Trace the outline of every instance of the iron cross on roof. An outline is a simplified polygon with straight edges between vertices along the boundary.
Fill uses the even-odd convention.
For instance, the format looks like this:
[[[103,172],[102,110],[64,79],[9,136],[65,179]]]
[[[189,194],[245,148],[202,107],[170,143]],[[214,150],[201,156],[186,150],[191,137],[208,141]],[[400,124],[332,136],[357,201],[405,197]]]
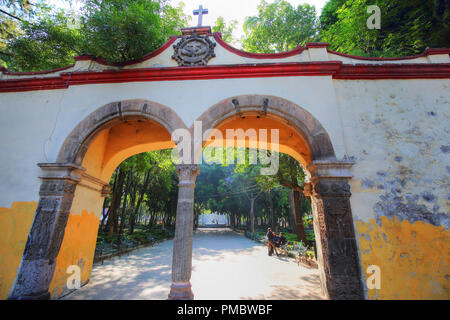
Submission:
[[[198,10],[195,10],[193,11],[194,15],[198,15],[198,27],[200,27],[202,26],[202,22],[203,14],[208,14],[208,9],[203,9],[203,7],[204,6],[200,5]]]

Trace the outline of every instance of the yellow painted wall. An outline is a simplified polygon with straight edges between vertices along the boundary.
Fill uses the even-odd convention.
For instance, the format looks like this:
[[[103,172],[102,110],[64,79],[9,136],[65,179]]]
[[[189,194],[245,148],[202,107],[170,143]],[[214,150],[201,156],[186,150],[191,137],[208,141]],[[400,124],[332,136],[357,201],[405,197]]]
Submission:
[[[410,223],[405,219],[400,222],[395,216],[391,219],[381,216],[381,227],[373,219],[367,222],[357,221],[357,226],[363,273],[367,275],[366,270],[369,265],[378,265],[381,270],[381,289],[368,290],[368,299],[450,299],[450,286],[447,278],[449,274],[450,234],[444,227],[437,227],[421,221]]]
[[[31,226],[37,206],[37,202],[32,201],[30,202],[14,202],[10,208],[0,208],[0,294],[0,299],[6,299],[8,296],[15,279],[25,247]]]
[[[88,281],[91,274],[96,241],[99,224],[99,220],[93,212],[89,214],[85,209],[81,215],[70,214],[60,252],[58,256],[55,271],[49,290],[53,298],[58,297],[67,290],[66,285],[67,280],[70,275],[66,273],[67,269],[70,265],[78,265],[81,269],[81,282],[82,284]]]

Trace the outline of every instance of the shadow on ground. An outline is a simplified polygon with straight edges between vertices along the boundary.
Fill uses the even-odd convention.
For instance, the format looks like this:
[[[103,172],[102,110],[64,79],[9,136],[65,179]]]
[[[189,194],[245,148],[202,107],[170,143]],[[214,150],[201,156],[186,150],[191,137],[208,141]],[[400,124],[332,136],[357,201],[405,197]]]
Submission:
[[[268,257],[266,247],[243,236],[226,229],[201,229],[195,233],[193,247],[193,268],[191,281],[196,299],[226,300],[233,299],[323,299],[320,292],[320,282],[317,270],[300,267],[293,260],[274,256]],[[79,290],[63,298],[88,300],[95,299],[110,300],[133,299],[166,299],[169,293],[171,281],[171,268],[173,241],[169,240],[147,248],[140,249],[125,256],[113,258],[102,265],[94,265],[90,282]]]

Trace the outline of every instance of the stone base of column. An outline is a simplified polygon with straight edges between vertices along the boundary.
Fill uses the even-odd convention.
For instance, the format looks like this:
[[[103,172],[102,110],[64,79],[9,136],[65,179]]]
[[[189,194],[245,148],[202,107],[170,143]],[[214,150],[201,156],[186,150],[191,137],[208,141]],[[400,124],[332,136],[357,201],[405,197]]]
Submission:
[[[187,283],[172,283],[170,292],[168,298],[170,300],[193,300],[194,298],[194,294],[193,294],[190,282],[185,282]]]

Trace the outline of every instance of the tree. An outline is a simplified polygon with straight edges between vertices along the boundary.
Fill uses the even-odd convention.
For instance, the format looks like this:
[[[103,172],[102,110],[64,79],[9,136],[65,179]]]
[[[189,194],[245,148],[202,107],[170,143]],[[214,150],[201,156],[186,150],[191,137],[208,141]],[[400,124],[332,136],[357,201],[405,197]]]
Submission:
[[[212,29],[213,32],[219,32],[222,34],[222,38],[225,42],[230,43],[232,43],[236,40],[233,36],[233,32],[234,32],[237,26],[237,20],[232,20],[228,26],[227,25],[223,17],[219,16],[213,26]]]
[[[258,7],[258,16],[248,17],[244,23],[244,29],[245,35],[243,41],[243,48],[248,52],[271,53],[287,51],[314,40],[317,34],[317,20],[315,7],[307,4],[303,4],[295,8],[288,2],[283,0],[277,0],[273,3],[269,4],[262,0]]]
[[[291,205],[293,205],[295,216],[295,224],[298,241],[306,242],[306,235],[303,220],[303,215],[305,212],[310,210],[310,205],[303,194],[303,189],[302,185],[305,180],[305,175],[303,169],[298,161],[286,154],[279,154],[279,169],[276,176],[279,184],[292,190],[292,198]]]
[[[31,23],[23,21],[21,26],[23,34],[10,42],[8,46],[8,50],[11,55],[8,60],[8,68],[23,71],[47,70],[69,65],[73,63],[73,57],[83,53],[82,49],[84,42],[84,36],[80,29],[70,28],[70,23],[71,17],[66,15],[61,11],[54,14],[47,13],[43,18],[38,21]]]
[[[179,30],[187,24],[187,18],[182,11],[182,7],[173,8],[166,0],[83,0],[82,15],[78,17],[59,11],[47,9],[42,9],[37,17],[31,21],[21,19],[14,22],[19,30],[10,36],[0,51],[9,68],[15,71],[35,71],[66,66],[71,64],[75,55],[85,54],[97,57],[101,57],[109,63],[123,64],[128,61],[140,59],[146,54],[155,50],[167,41],[171,35],[180,34]],[[80,21],[76,24],[73,23],[74,18]]]
[[[380,0],[375,3],[381,9],[381,29],[368,30],[367,21],[371,14],[367,12],[368,6],[374,4],[373,1],[363,0],[346,1],[342,0],[331,0],[325,5],[320,18],[320,41],[330,42],[330,48],[343,53],[367,56],[404,56],[417,54],[422,52],[428,47],[450,47],[450,3],[445,0],[412,0],[408,1],[394,0]]]
[[[238,184],[242,187],[242,192],[248,200],[250,205],[249,218],[249,229],[251,233],[255,232],[255,215],[254,211],[255,207],[255,202],[261,194],[265,191],[270,191],[271,185],[265,180],[263,181],[258,175],[260,170],[260,166],[256,165],[252,165],[248,163],[237,165],[234,171],[233,182]],[[248,154],[248,148],[244,151]]]
[[[21,23],[25,22],[32,18],[36,13],[35,7],[37,7],[39,3],[34,5],[28,0],[0,0],[0,66],[7,67],[7,62],[11,55],[11,53],[7,51],[7,44],[10,40],[15,38],[20,35],[21,31],[20,27]]]

